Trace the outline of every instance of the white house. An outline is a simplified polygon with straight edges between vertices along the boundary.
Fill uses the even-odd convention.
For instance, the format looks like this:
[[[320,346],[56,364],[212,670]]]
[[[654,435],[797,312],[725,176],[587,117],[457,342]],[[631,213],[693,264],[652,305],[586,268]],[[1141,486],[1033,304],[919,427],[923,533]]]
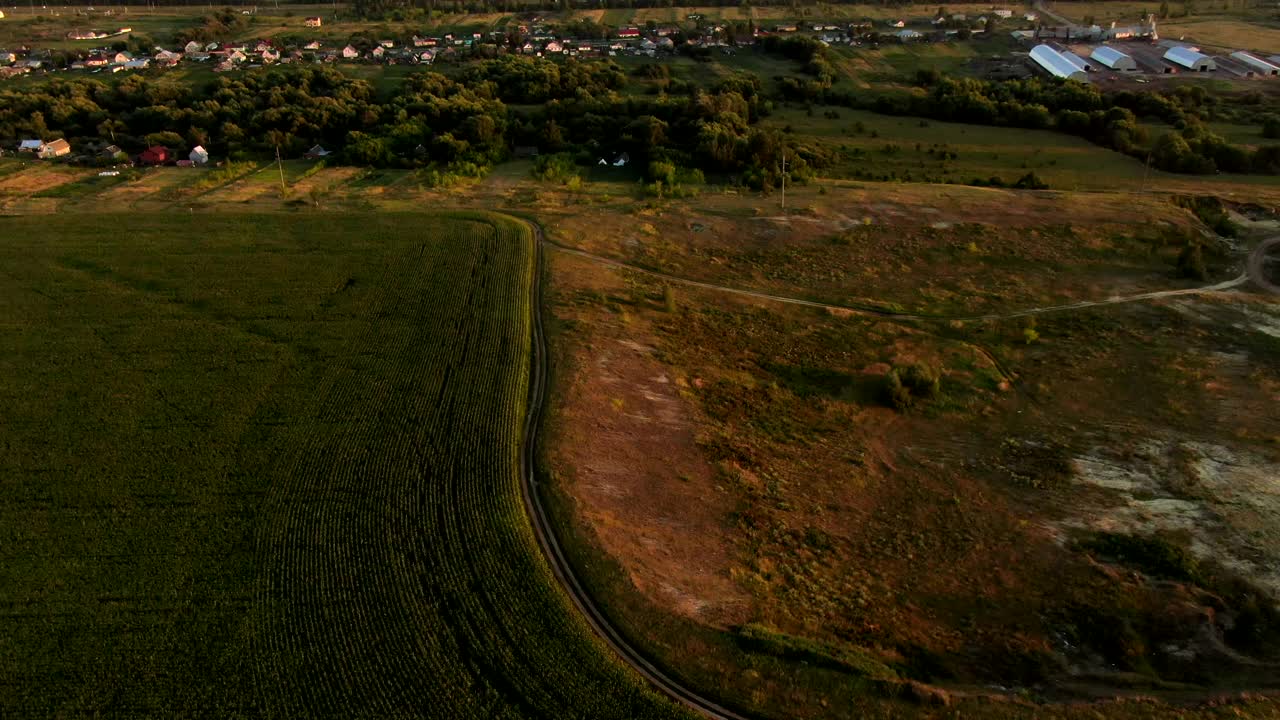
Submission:
[[[894,34],[900,42],[908,42],[920,40],[923,37],[921,33],[912,29],[903,29]]]
[[[188,54],[193,53],[200,52],[202,48],[201,44],[195,41],[189,41],[184,47],[183,51]]]
[[[992,11],[995,16],[1004,19],[1008,19],[1012,17],[1012,10],[1006,9],[996,9]]]
[[[323,43],[314,40],[303,46],[305,50],[313,51],[321,49]]]
[[[322,27],[322,21],[321,17],[314,16],[304,18],[304,25],[307,27]]]
[[[263,63],[270,63],[280,59],[280,52],[272,48],[268,47],[262,51],[261,56]]]
[[[189,158],[194,164],[201,165],[207,164],[209,160],[209,154],[202,146],[197,145],[190,151]]]
[[[544,51],[548,53],[559,53],[563,52],[563,47],[560,42],[555,41],[551,41],[544,47]]]
[[[43,141],[38,139],[29,139],[27,140],[23,140],[19,143],[18,150],[20,152],[39,152],[44,145]]]
[[[346,45],[341,52],[341,56],[345,59],[354,59],[359,57],[359,51],[351,45]]]
[[[383,46],[379,45],[374,47],[370,53],[371,57],[375,59],[380,59],[384,56],[386,51]]]

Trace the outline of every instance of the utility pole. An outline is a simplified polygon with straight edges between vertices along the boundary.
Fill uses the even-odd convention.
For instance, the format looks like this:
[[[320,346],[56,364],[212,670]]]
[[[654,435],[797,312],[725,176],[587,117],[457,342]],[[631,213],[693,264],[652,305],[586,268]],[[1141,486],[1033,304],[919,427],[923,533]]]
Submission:
[[[284,175],[283,172],[281,155],[278,144],[276,146],[276,156],[280,179],[281,187],[281,196],[284,197],[287,193]]]
[[[1149,150],[1144,167],[1144,172],[1140,191],[1145,192],[1149,173],[1152,156],[1152,152]]]
[[[786,214],[786,182],[787,178],[786,157],[785,149],[782,154],[781,165],[781,208],[784,215]]]

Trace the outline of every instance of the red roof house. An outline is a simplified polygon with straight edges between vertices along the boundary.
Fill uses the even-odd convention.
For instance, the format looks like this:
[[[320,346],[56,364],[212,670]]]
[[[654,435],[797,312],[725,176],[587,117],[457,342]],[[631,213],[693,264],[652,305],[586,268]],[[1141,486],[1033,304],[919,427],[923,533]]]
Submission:
[[[170,154],[167,148],[157,145],[149,148],[142,152],[138,158],[139,165],[161,165],[167,163],[170,159]]]

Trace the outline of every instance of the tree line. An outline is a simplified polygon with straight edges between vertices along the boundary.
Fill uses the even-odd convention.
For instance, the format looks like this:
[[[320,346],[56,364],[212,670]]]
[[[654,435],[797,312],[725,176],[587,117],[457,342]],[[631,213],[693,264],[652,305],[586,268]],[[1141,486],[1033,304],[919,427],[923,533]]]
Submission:
[[[622,69],[611,61],[576,62],[508,55],[471,64],[457,81],[436,72],[413,73],[386,99],[380,99],[368,81],[351,78],[331,66],[293,66],[220,77],[198,86],[163,77],[132,76],[113,83],[93,78],[55,79],[37,87],[0,89],[0,139],[67,137],[77,149],[109,142],[133,153],[157,143],[178,151],[199,144],[219,158],[248,159],[274,156],[277,147],[285,157],[298,157],[317,144],[338,152],[337,161],[372,167],[428,167],[475,175],[508,157],[516,146],[529,145],[548,153],[569,152],[585,161],[626,152],[643,168],[654,161],[735,176],[756,187],[772,186],[778,179],[777,164],[788,145],[783,136],[753,126],[768,111],[757,78],[730,77],[709,91],[691,87],[688,95],[633,96],[617,92],[629,81]],[[792,148],[790,175],[799,180],[811,170],[805,153]]]

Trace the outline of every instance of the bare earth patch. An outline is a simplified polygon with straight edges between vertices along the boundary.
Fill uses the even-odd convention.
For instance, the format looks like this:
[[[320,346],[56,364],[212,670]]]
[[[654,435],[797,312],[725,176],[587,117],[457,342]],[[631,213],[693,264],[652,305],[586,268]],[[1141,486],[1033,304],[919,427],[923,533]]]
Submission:
[[[564,368],[555,403],[551,461],[578,504],[578,511],[605,550],[623,565],[634,587],[660,605],[709,625],[723,627],[744,618],[749,598],[730,578],[731,555],[725,520],[732,508],[729,497],[717,489],[711,466],[698,454],[692,417],[680,396],[684,383],[655,358],[646,322],[625,318],[599,305],[567,305],[563,288],[593,288],[590,292],[618,292],[621,285],[612,270],[602,270],[576,258],[557,255],[552,263],[557,289],[556,317],[576,321],[571,355],[562,359]]]

